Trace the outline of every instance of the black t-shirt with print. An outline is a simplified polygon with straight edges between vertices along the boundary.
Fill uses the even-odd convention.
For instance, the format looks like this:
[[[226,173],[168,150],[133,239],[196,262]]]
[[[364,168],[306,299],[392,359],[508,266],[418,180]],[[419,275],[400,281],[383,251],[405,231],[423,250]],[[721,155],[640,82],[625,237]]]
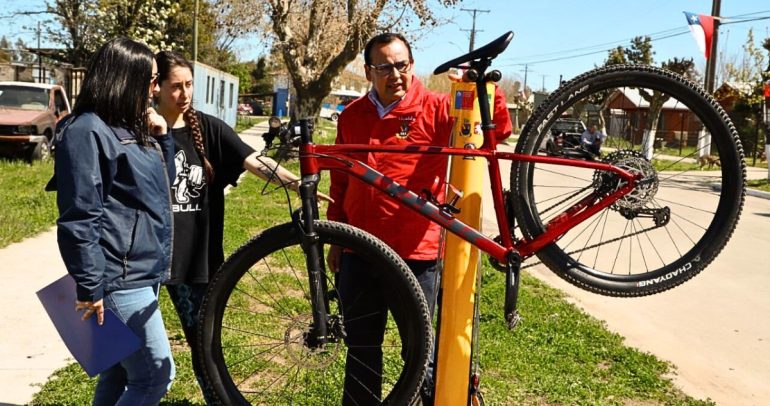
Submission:
[[[211,184],[207,184],[202,162],[194,146],[191,133],[188,127],[171,130],[176,149],[175,162],[177,175],[172,185],[172,207],[174,214],[174,247],[171,277],[166,284],[191,283],[206,283],[224,260],[222,245],[224,221],[224,188],[228,185],[235,185],[239,176],[243,171],[243,160],[255,151],[242,141],[232,128],[222,121],[206,114],[198,113],[200,123],[205,142],[206,155],[214,170],[214,178]]]
[[[176,176],[171,186],[172,210],[174,214],[174,244],[171,279],[167,283],[174,284],[182,282],[197,283],[204,283],[208,281],[209,226],[209,213],[207,187],[202,161],[194,146],[189,127],[171,130],[175,146],[174,164],[176,169]]]

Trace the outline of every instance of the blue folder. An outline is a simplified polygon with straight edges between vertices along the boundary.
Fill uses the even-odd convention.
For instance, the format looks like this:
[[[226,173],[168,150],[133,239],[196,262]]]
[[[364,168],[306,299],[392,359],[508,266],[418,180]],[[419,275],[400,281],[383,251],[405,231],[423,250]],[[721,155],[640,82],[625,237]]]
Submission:
[[[96,314],[85,321],[81,320],[82,312],[75,312],[76,288],[75,283],[70,275],[66,275],[37,292],[38,297],[69,351],[91,378],[116,364],[139,349],[141,345],[141,339],[109,309],[105,309],[103,326],[98,326]]]

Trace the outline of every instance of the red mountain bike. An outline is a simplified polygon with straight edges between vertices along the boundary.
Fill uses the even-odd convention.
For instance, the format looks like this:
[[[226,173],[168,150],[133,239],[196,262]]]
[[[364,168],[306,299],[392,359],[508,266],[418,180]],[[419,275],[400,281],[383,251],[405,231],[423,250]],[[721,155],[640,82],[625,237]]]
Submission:
[[[719,105],[695,84],[676,74],[649,66],[611,66],[588,72],[564,84],[534,110],[520,134],[515,151],[498,151],[495,139],[488,135],[491,125],[485,82],[500,79],[499,71],[487,71],[493,59],[505,49],[513,36],[510,32],[483,47],[439,66],[435,74],[466,63],[477,85],[485,142],[479,149],[449,148],[445,146],[314,145],[309,121],[301,121],[291,129],[300,138],[301,206],[290,222],[266,230],[238,249],[216,274],[205,299],[201,315],[201,360],[206,366],[206,379],[225,404],[341,404],[347,348],[345,341],[345,305],[335,293],[334,278],[325,270],[324,259],[329,245],[340,246],[370,260],[390,309],[383,343],[382,392],[372,394],[372,404],[406,405],[418,394],[432,340],[428,310],[417,281],[400,258],[377,238],[351,226],[319,219],[316,192],[322,170],[341,171],[360,180],[423,215],[487,253],[494,266],[508,274],[505,311],[509,321],[516,320],[516,300],[521,262],[536,255],[546,266],[571,283],[597,293],[616,296],[639,296],[657,293],[679,285],[703,270],[718,254],[732,234],[743,205],[745,181],[743,153],[736,131]],[[452,215],[458,208],[400,185],[353,157],[358,153],[381,153],[457,155],[486,159],[499,234],[493,238],[462,223]],[[552,123],[565,116],[592,121],[606,134],[599,159],[588,160],[546,156],[545,148]],[[709,154],[720,163],[707,170],[697,165],[698,158]],[[510,161],[510,193],[504,192],[501,173]]]

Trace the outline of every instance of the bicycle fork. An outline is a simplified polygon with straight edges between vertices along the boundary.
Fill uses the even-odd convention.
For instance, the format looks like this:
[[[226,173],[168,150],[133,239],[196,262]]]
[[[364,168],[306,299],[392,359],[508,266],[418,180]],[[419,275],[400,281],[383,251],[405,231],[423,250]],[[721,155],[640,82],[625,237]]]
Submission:
[[[329,334],[329,313],[328,286],[325,273],[323,247],[315,227],[315,222],[319,217],[317,199],[317,189],[320,176],[316,173],[302,175],[299,191],[302,204],[301,211],[293,213],[294,223],[296,224],[301,246],[305,255],[309,284],[309,292],[313,323],[305,338],[305,344],[312,349],[320,348],[331,341]],[[299,123],[302,138],[310,141],[310,130],[308,126],[308,122],[303,120]]]
[[[315,229],[315,222],[318,218],[318,211],[316,201],[316,193],[319,176],[316,174],[303,176],[300,188],[300,194],[302,202],[302,210],[294,213],[294,219],[300,239],[300,244],[305,255],[309,284],[309,293],[311,305],[313,324],[308,334],[305,338],[307,345],[311,348],[317,348],[329,342],[328,331],[329,321],[328,312],[327,285],[324,266],[323,247],[318,234]]]

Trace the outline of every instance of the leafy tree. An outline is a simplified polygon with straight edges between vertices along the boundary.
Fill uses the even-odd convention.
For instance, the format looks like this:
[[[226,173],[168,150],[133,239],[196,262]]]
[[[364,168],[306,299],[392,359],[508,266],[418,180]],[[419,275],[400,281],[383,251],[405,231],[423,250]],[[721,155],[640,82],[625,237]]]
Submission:
[[[218,25],[216,13],[216,9],[207,1],[199,1],[198,18],[198,36],[197,59],[201,62],[220,69],[225,69],[219,61],[229,59],[221,56],[216,44],[216,33]],[[172,17],[168,23],[167,30],[169,37],[176,45],[175,50],[186,56],[189,60],[193,61],[193,27],[195,7],[194,0],[180,0],[178,4],[178,11]]]
[[[252,85],[250,89],[250,92],[258,94],[265,94],[273,91],[272,79],[268,73],[268,68],[267,59],[264,57],[259,57],[250,73]]]
[[[605,66],[613,65],[624,64],[628,63],[626,57],[623,46],[619,46],[608,51],[608,56],[605,62]]]
[[[652,65],[654,52],[652,48],[651,38],[648,36],[637,36],[632,39],[630,47],[624,49],[623,51],[627,61],[627,63],[634,64],[643,64]]]
[[[11,45],[7,38],[3,35],[0,39],[0,62],[8,63],[12,61]]]
[[[126,36],[146,43],[154,50],[172,48],[176,45],[170,40],[166,31],[168,22],[178,9],[177,2],[170,0],[48,0],[46,4],[47,10],[53,17],[53,21],[63,28],[63,31],[51,24],[46,24],[46,34],[51,41],[64,46],[64,59],[77,66],[85,65],[93,52],[108,39],[117,36]]]
[[[762,133],[766,133],[766,126],[761,125],[764,120],[762,106],[765,101],[763,93],[763,83],[770,78],[764,72],[767,66],[766,52],[770,57],[770,37],[764,40],[761,47],[757,47],[752,29],[750,29],[740,55],[724,64],[725,80],[750,89],[746,91],[737,92],[736,102],[730,112],[730,117],[735,124],[742,142],[746,151],[760,151],[763,140],[768,135],[758,136]]]
[[[252,61],[250,62],[244,62],[232,64],[227,67],[227,72],[236,76],[239,78],[239,94],[250,93],[253,86],[253,81],[251,73],[253,70],[256,63]]]
[[[31,63],[37,61],[37,56],[27,50],[27,44],[20,38],[18,38],[14,46],[15,50],[16,57],[13,59],[17,62],[26,63]]]
[[[352,0],[344,1],[322,0],[309,0],[296,2],[273,0],[255,2],[248,0],[219,0],[226,10],[252,26],[238,28],[238,33],[254,31],[271,41],[282,57],[297,95],[292,115],[296,117],[316,116],[320,110],[322,99],[331,92],[332,82],[362,50],[365,43],[373,34],[385,31],[405,31],[415,24],[423,27],[435,25],[437,20],[432,11],[433,5],[452,6],[460,0],[412,0],[407,2],[392,0]]]
[[[629,47],[619,46],[608,51],[608,55],[605,61],[605,66],[620,64],[639,64],[652,65],[654,53],[650,36],[632,38]],[[642,141],[642,150],[647,158],[651,158],[653,146],[663,106],[670,96],[658,90],[638,88],[639,94],[649,105],[644,135]],[[693,60],[676,57],[661,64],[662,67],[692,79],[696,79],[696,74]],[[605,134],[606,132],[606,117],[611,93],[607,91],[593,95],[591,103],[599,106],[599,121],[598,125]]]
[[[653,54],[651,40],[649,36],[642,37],[640,36],[632,39],[629,47],[618,46],[608,51],[608,55],[603,66],[626,64],[651,64]],[[598,106],[597,126],[602,133],[607,133],[606,127],[608,111],[608,103],[610,99],[611,91],[606,91],[593,94],[588,102],[594,105]],[[578,102],[573,109],[573,117],[580,117],[585,107],[584,103]]]

